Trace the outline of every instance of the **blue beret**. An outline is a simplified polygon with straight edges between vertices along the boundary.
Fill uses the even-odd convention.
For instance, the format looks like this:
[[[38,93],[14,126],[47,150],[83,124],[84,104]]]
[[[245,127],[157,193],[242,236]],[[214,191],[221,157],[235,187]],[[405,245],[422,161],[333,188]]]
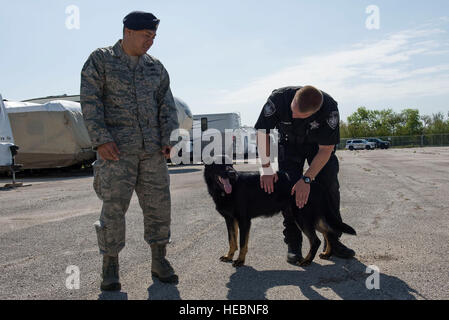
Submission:
[[[123,18],[123,23],[126,28],[133,30],[142,30],[146,29],[156,31],[158,27],[160,20],[156,18],[153,14],[145,12],[139,11],[133,11]]]

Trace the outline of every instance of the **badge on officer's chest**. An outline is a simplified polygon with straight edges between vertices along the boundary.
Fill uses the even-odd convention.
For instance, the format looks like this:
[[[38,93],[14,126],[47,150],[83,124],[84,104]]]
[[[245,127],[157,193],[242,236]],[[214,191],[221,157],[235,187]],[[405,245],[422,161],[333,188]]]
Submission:
[[[310,130],[318,129],[320,125],[317,121],[314,121],[310,123]]]
[[[273,102],[269,99],[265,105],[263,109],[264,115],[265,117],[269,117],[273,115],[276,111],[276,108]]]
[[[333,111],[330,115],[327,121],[327,122],[331,129],[335,130],[339,123],[339,112],[337,111]]]

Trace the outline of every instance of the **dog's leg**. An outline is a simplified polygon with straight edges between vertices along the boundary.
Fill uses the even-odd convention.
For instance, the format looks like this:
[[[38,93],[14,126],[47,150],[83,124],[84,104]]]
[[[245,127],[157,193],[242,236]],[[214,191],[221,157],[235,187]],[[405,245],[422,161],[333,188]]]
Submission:
[[[307,223],[304,223],[302,230],[307,237],[309,241],[310,245],[310,249],[308,254],[303,261],[299,262],[299,266],[308,266],[312,262],[321,243],[321,242],[317,236],[314,227]]]
[[[328,237],[328,233],[326,232],[323,233],[323,234],[326,244],[326,250],[318,256],[322,259],[328,260],[332,254],[332,250],[330,242]]]
[[[248,250],[248,246],[250,227],[251,223],[250,220],[244,222],[240,221],[238,225],[239,225],[240,235],[240,249],[238,258],[233,264],[234,267],[239,267],[244,265],[246,255]]]
[[[237,220],[229,217],[225,217],[227,227],[229,244],[229,250],[227,254],[219,259],[223,262],[232,262],[234,256],[235,250],[236,252],[238,248],[237,243],[238,229],[238,225]]]

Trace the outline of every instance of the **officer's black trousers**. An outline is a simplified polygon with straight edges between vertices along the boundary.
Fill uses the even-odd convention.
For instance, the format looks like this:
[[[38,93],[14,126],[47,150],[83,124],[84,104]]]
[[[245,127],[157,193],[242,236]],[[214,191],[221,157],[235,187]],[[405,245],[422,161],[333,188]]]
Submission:
[[[338,178],[339,166],[338,158],[333,153],[328,162],[319,173],[314,180],[320,184],[323,188],[329,192],[328,197],[338,220],[342,221],[340,213],[340,194]],[[315,155],[310,156],[292,155],[285,154],[279,158],[279,170],[286,172],[292,177],[294,181],[298,181],[301,177],[303,173],[303,169],[305,161],[310,165]],[[282,212],[284,219],[284,241],[294,249],[300,249],[302,244],[302,236],[301,231],[297,228],[292,215],[289,211]],[[335,235],[339,238],[341,233]]]

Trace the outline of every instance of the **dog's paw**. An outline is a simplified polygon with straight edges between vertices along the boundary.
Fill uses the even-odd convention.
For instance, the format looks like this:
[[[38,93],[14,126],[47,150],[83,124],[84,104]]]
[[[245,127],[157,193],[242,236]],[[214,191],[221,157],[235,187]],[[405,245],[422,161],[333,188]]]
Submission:
[[[244,265],[244,261],[240,260],[235,260],[233,263],[233,267],[237,267],[235,268],[242,267]]]
[[[331,256],[331,254],[326,254],[323,253],[319,254],[319,257],[324,260],[329,260]]]
[[[220,256],[220,261],[224,262],[229,263],[233,261],[232,258],[230,258],[226,256],[222,256],[221,258]]]
[[[304,267],[308,266],[310,265],[312,261],[307,259],[305,259],[297,263],[299,265],[297,266]]]

